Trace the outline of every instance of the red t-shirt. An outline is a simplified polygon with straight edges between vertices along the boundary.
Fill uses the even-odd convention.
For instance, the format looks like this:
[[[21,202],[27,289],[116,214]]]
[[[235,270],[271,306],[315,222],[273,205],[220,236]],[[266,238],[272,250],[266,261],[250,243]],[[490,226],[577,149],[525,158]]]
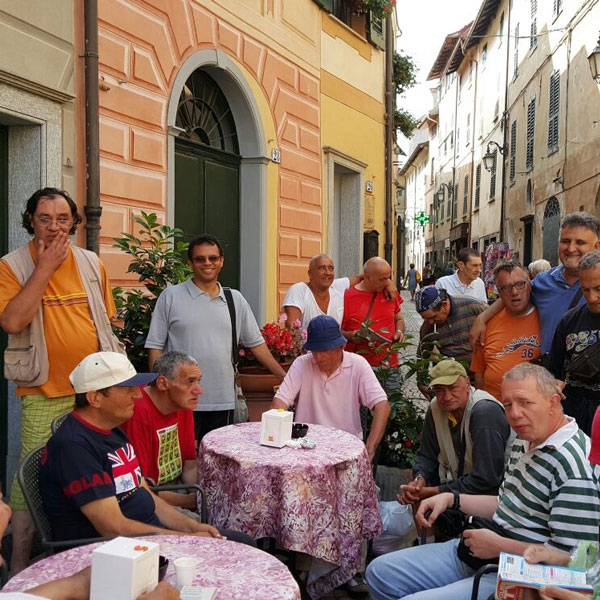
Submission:
[[[395,321],[396,314],[400,311],[403,300],[399,294],[392,300],[388,300],[382,291],[376,295],[368,320],[368,324],[371,329],[387,339],[391,340],[396,332]],[[373,293],[359,290],[353,287],[346,291],[344,297],[344,314],[341,329],[345,331],[355,331],[360,329],[367,316],[373,297]],[[372,366],[379,366],[384,358],[392,366],[397,366],[398,362],[397,353],[389,353],[385,352],[374,354],[370,349],[367,341],[359,343],[347,342],[346,350],[350,352],[360,352]],[[374,342],[383,350],[387,344]]]
[[[181,476],[184,461],[196,459],[193,413],[191,410],[179,410],[167,415],[161,414],[145,391],[141,388],[142,398],[135,401],[133,416],[121,426],[127,435],[134,448],[144,476],[152,478],[158,485],[172,482]]]

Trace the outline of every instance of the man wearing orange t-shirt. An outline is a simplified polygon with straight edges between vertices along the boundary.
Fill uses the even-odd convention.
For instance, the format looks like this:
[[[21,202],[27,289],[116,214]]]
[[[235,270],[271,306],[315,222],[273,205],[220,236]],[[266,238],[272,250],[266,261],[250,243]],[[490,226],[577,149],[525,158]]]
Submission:
[[[101,335],[107,336],[113,344],[117,345],[110,332],[108,320],[116,313],[110,285],[104,268],[92,252],[86,260],[99,266],[100,279],[85,278],[87,286],[100,286],[94,306],[100,305],[103,321],[99,329],[91,315],[92,309],[69,238],[82,220],[76,205],[66,192],[53,188],[44,188],[34,193],[27,203],[21,224],[33,237],[28,246],[30,256],[33,262],[31,275],[21,284],[19,275],[11,267],[12,256],[19,255],[29,261],[29,256],[20,249],[5,256],[0,262],[0,326],[9,334],[15,335],[24,331],[35,321],[41,324],[47,355],[38,348],[42,375],[26,380],[37,383],[28,387],[17,384],[17,395],[22,400],[21,433],[21,459],[36,447],[46,442],[50,435],[50,424],[55,417],[73,407],[74,394],[68,375],[84,357],[99,350]],[[33,530],[33,524],[23,499],[20,486],[13,482],[11,493],[13,536],[13,551],[10,570],[14,575],[28,565]],[[78,249],[77,256],[84,256],[85,251]],[[47,366],[47,380],[43,374]],[[33,343],[33,325],[30,329]]]
[[[366,262],[363,269],[364,280],[346,291],[344,297],[344,314],[341,326],[342,333],[348,341],[346,350],[350,352],[360,352],[372,366],[380,366],[384,360],[392,366],[396,366],[398,362],[397,354],[386,351],[390,344],[404,341],[405,324],[401,309],[402,299],[398,293],[390,300],[383,294],[391,279],[391,266],[381,257],[373,257]]]
[[[501,399],[501,385],[503,375],[514,366],[522,362],[530,361],[540,356],[541,337],[539,319],[537,310],[530,300],[531,285],[528,273],[517,261],[512,260],[499,264],[494,271],[496,288],[506,307],[489,321],[484,346],[476,345],[470,367],[475,375],[475,387],[484,390],[499,400]]]

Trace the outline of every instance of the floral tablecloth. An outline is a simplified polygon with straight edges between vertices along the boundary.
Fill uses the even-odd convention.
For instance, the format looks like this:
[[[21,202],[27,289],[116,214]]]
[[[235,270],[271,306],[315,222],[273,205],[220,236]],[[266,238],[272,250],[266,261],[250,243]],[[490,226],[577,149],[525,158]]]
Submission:
[[[277,559],[262,551],[243,544],[217,539],[189,536],[166,535],[141,538],[157,542],[160,546],[160,553],[170,559],[165,579],[175,586],[175,577],[173,560],[181,556],[193,556],[198,558],[199,565],[193,585],[217,588],[216,600],[263,600],[267,598],[282,600],[300,600],[301,596],[299,588],[286,566]],[[70,575],[90,565],[92,551],[102,543],[75,548],[46,558],[34,564],[11,579],[2,591],[23,591],[46,582]]]
[[[319,598],[349,579],[359,568],[363,541],[378,536],[382,528],[372,470],[364,444],[354,436],[343,431],[316,425],[310,425],[307,437],[316,443],[316,449],[273,448],[259,445],[261,423],[243,423],[212,431],[203,438],[199,458],[199,479],[206,492],[209,518],[213,525],[245,532],[255,538],[271,537],[288,550],[304,552],[319,560],[314,562],[321,570],[311,569],[307,589],[312,598]]]

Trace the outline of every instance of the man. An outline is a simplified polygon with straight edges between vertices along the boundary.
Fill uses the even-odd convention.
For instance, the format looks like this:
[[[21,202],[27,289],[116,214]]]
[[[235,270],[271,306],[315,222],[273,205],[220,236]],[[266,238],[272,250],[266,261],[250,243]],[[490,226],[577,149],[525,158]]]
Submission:
[[[435,396],[428,407],[423,427],[421,443],[413,469],[414,481],[402,486],[398,500],[403,504],[418,504],[421,500],[443,492],[456,490],[461,493],[470,494],[496,495],[504,473],[506,446],[511,433],[502,405],[488,393],[471,387],[466,370],[460,363],[452,360],[440,360],[430,371],[431,387]]]
[[[76,364],[85,356],[100,349],[117,350],[119,345],[111,330],[109,319],[113,317],[116,311],[109,282],[103,265],[93,253],[71,246],[69,236],[74,234],[81,219],[75,203],[66,192],[53,188],[44,188],[34,193],[29,199],[22,217],[22,226],[34,237],[28,244],[4,256],[0,262],[0,326],[12,336],[5,359],[7,367],[4,373],[17,384],[16,392],[22,403],[21,430],[21,459],[48,439],[52,420],[73,406],[74,397],[68,375]],[[16,574],[28,564],[33,533],[33,523],[27,510],[20,487],[14,480],[11,492],[13,543],[11,573]],[[10,373],[10,367],[22,364],[23,346],[35,348],[39,363],[36,368],[33,360],[25,373]],[[11,351],[12,342],[18,347]],[[19,356],[13,362],[12,355]]]
[[[158,377],[148,385],[141,389],[141,398],[134,403],[134,415],[121,426],[135,449],[143,474],[158,485],[180,483],[197,484],[197,465],[194,432],[193,410],[197,407],[199,397],[203,391],[200,385],[202,374],[196,360],[185,353],[170,351],[159,357],[154,363],[153,371]],[[195,491],[185,494],[163,490],[159,496],[172,505],[194,511],[197,507],[197,495]]]
[[[483,280],[479,277],[481,273],[482,261],[479,253],[472,248],[464,248],[459,251],[457,258],[458,269],[455,273],[439,278],[434,285],[438,288],[446,290],[450,296],[464,296],[476,299],[482,302],[487,302],[487,297]]]
[[[343,300],[345,290],[359,282],[359,277],[344,278],[334,279],[335,273],[333,260],[325,254],[320,254],[313,257],[309,262],[308,275],[309,283],[300,282],[293,284],[289,289],[283,301],[283,308],[287,318],[287,322],[292,323],[300,319],[303,329],[307,329],[308,325],[313,318],[320,315],[330,315],[340,324],[343,316]]]
[[[432,270],[430,261],[426,261],[424,267],[423,266],[422,281],[422,285],[425,286],[433,284]]]
[[[578,269],[581,258],[586,254],[600,247],[600,221],[596,216],[583,212],[566,214],[562,222],[558,245],[560,265],[537,275],[532,283],[532,302],[538,309],[541,331],[541,348],[542,360],[549,365],[549,357],[546,356],[550,351],[554,334],[560,318],[570,309],[585,304],[585,300],[581,296]],[[503,302],[500,298],[479,318],[475,321],[471,334],[471,341],[473,345],[485,343],[485,324],[503,308]]]
[[[466,365],[471,364],[472,352],[469,340],[469,333],[474,320],[485,309],[487,305],[472,298],[464,297],[452,297],[443,289],[438,289],[434,286],[428,286],[418,291],[415,298],[416,311],[420,314],[424,321],[420,330],[419,355],[425,358],[432,358],[437,354],[454,359]],[[427,399],[431,399],[430,391],[426,383],[426,373],[421,370],[418,374],[418,384],[421,391]]]
[[[589,253],[582,258],[579,264],[579,283],[585,300],[584,304],[568,311],[560,320],[551,346],[551,370],[557,378],[566,382],[563,392],[566,398],[562,403],[565,413],[575,418],[580,428],[590,436],[595,411],[600,404],[600,376],[594,376],[590,366],[595,362],[600,369],[600,361],[594,357],[600,358],[600,321],[600,250]],[[574,369],[574,361],[596,343],[595,347],[587,351],[588,356],[591,352],[594,358],[590,357],[590,362],[581,369]]]
[[[234,381],[234,370],[232,360],[232,323],[224,290],[218,280],[224,261],[221,245],[214,236],[206,234],[191,241],[188,248],[188,263],[194,273],[190,280],[168,288],[159,296],[152,318],[146,345],[149,350],[150,367],[164,351],[177,350],[191,354],[204,368],[204,392],[203,401],[194,414],[196,437],[199,441],[209,431],[232,423],[236,395]],[[267,347],[250,307],[239,291],[231,290],[235,309],[238,344],[250,349],[259,362],[281,381],[286,373],[273,357]]]
[[[398,362],[397,352],[388,352],[389,344],[404,341],[405,324],[401,309],[402,298],[398,294],[390,301],[383,292],[391,281],[391,266],[381,257],[373,257],[364,264],[363,271],[364,279],[354,287],[347,290],[344,296],[344,315],[341,326],[344,337],[348,340],[347,351],[352,352],[360,351],[372,366],[378,366],[387,361],[390,366],[396,366]]]
[[[45,510],[51,525],[54,537],[59,541],[84,538],[140,535],[158,533],[176,533],[220,538],[221,534],[212,526],[200,523],[178,511],[162,499],[150,492],[145,482],[133,447],[119,426],[133,415],[135,399],[140,396],[138,386],[147,384],[156,378],[156,374],[138,373],[124,355],[111,352],[100,352],[87,356],[72,372],[70,378],[76,393],[74,410],[47,443],[40,471],[40,489]]]
[[[300,422],[314,423],[344,430],[363,440],[359,408],[362,404],[373,411],[373,419],[366,445],[369,457],[372,461],[385,431],[390,410],[386,394],[365,359],[359,355],[345,352],[346,339],[341,334],[339,325],[333,317],[322,315],[315,318],[310,322],[304,347],[309,353],[299,357],[293,362],[273,401],[273,408],[289,409],[296,404],[295,419]]]
[[[578,428],[574,420],[564,415],[561,406],[561,393],[553,376],[540,366],[524,363],[512,368],[504,377],[502,388],[502,401],[509,424],[518,436],[513,444],[505,476],[498,496],[484,496],[453,493],[443,493],[422,501],[416,517],[424,527],[431,527],[440,513],[453,506],[466,514],[485,518],[481,528],[465,530],[463,540],[470,557],[481,559],[496,559],[502,551],[521,555],[530,543],[539,543],[568,551],[581,540],[597,541],[600,518],[600,502],[597,490],[597,477],[588,461],[589,439]],[[457,557],[458,538],[448,542],[410,548],[379,557],[372,562],[366,572],[372,600],[387,600],[403,598],[466,600],[470,598],[475,570]],[[486,598],[495,590],[496,574],[482,577],[479,598]]]
[[[501,312],[491,319],[488,324],[484,346],[475,346],[470,370],[475,374],[475,387],[484,390],[498,399],[501,397],[501,384],[503,374],[521,362],[537,359],[540,355],[540,328],[538,314],[530,299],[531,293],[531,283],[527,272],[517,261],[511,260],[500,264],[494,269],[495,285],[505,307]]]

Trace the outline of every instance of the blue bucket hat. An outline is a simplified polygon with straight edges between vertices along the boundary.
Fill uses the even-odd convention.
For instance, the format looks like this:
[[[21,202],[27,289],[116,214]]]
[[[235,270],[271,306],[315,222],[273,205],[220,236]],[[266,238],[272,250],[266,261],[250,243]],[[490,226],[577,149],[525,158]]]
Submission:
[[[415,295],[415,308],[418,313],[423,313],[440,305],[444,297],[436,287],[432,285],[421,288]]]
[[[304,345],[304,349],[311,351],[323,351],[335,349],[344,345],[347,341],[341,333],[340,326],[334,318],[329,316],[321,315],[312,319],[308,325],[307,334],[307,340]]]

